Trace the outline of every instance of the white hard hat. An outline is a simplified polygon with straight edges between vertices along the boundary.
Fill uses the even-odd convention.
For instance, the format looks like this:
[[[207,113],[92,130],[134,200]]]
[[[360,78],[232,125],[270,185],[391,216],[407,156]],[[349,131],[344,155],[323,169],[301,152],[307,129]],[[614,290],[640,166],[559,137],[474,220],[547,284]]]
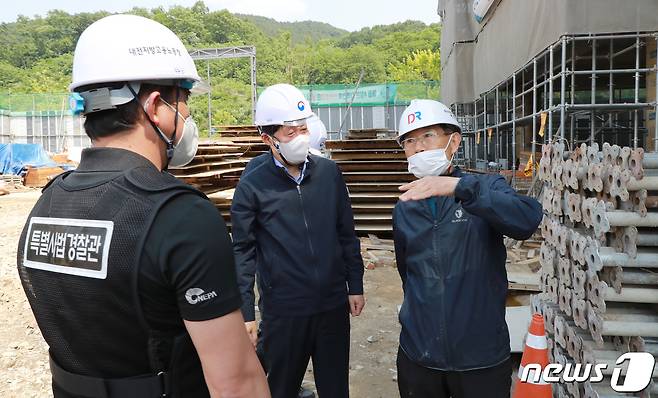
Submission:
[[[81,34],[76,46],[73,64],[73,80],[68,89],[75,91],[82,86],[103,83],[134,82],[147,82],[156,81],[160,83],[178,84],[191,90],[192,85],[201,81],[196,69],[194,62],[180,39],[170,29],[155,21],[136,15],[111,15],[94,22]]]
[[[454,126],[461,133],[461,127],[453,114],[447,106],[440,102],[434,100],[422,99],[416,99],[411,101],[410,105],[404,111],[400,119],[398,133],[398,142],[406,134],[410,132],[421,128],[439,124],[446,124]]]
[[[292,122],[299,121],[304,121],[313,115],[310,104],[299,89],[289,84],[277,84],[268,87],[262,92],[258,99],[256,106],[254,123],[258,126],[281,125]]]
[[[324,124],[320,118],[314,113],[307,121],[307,128],[310,134],[310,148],[315,150],[320,151],[324,142],[326,141],[327,137],[327,130]]]

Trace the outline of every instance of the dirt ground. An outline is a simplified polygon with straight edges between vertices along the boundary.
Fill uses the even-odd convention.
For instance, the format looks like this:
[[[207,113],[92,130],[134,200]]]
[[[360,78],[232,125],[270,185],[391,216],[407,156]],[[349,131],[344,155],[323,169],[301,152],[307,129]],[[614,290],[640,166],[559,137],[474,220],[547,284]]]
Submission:
[[[0,318],[2,326],[0,330],[0,397],[6,398],[13,397],[51,397],[47,347],[41,336],[21,286],[16,269],[16,247],[24,223],[33,205],[39,196],[39,190],[0,196]],[[395,361],[399,331],[396,312],[402,298],[401,288],[397,271],[391,267],[381,267],[373,270],[365,270],[365,285],[367,304],[361,316],[352,320],[350,375],[351,395],[356,398],[385,398],[398,396],[396,380]],[[311,369],[305,377],[304,385],[313,388]]]

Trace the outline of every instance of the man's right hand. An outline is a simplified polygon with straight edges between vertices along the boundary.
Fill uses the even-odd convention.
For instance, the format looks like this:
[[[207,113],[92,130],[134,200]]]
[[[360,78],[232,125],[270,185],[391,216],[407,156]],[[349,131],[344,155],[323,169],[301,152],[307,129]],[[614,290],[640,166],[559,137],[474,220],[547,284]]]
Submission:
[[[255,348],[257,344],[258,334],[257,336],[258,330],[257,321],[247,321],[249,322],[245,322],[245,328],[251,342],[254,347]]]

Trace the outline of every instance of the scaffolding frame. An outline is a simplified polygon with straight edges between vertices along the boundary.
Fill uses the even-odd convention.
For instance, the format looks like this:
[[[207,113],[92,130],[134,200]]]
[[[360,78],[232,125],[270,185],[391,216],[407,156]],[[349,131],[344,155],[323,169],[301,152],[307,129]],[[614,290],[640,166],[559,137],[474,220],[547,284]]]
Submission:
[[[463,165],[468,168],[485,169],[491,161],[506,169],[518,170],[518,153],[529,151],[537,162],[539,145],[564,139],[571,147],[583,142],[609,142],[636,147],[649,145],[654,152],[658,146],[658,123],[648,132],[642,110],[652,110],[658,114],[658,78],[654,87],[648,87],[647,76],[658,71],[656,64],[647,65],[646,46],[652,41],[658,44],[658,32],[637,32],[633,33],[564,35],[509,76],[471,102],[452,104],[452,108],[463,128]],[[546,114],[543,137],[538,136],[542,115]],[[513,183],[516,173],[512,173]]]
[[[251,89],[252,111],[252,119],[255,119],[255,108],[257,100],[257,87],[256,64],[256,46],[234,46],[232,47],[212,48],[192,50],[188,52],[193,60],[206,60],[207,72],[207,83],[210,84],[210,60],[219,59],[228,59],[250,57],[250,71]],[[209,135],[212,131],[212,118],[211,93],[209,89],[208,96],[208,129]]]

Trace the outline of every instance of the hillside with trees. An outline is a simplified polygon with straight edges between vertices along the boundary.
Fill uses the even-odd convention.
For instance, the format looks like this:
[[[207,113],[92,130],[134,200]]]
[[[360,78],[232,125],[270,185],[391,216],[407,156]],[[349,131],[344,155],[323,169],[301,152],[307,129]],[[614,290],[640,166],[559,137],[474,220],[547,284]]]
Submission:
[[[281,82],[288,82],[298,85],[318,84],[355,83],[363,69],[363,83],[398,82],[439,79],[439,61],[440,25],[412,21],[363,29],[355,32],[348,32],[320,22],[280,22],[264,17],[232,14],[225,10],[211,11],[200,1],[190,7],[157,8],[153,9],[135,8],[126,12],[151,18],[165,25],[177,33],[189,49],[243,45],[255,45],[257,50],[257,77],[259,87]],[[70,80],[73,54],[78,37],[90,23],[109,14],[105,12],[70,14],[54,9],[43,16],[30,18],[21,16],[14,22],[0,24],[0,93],[65,93]],[[234,124],[249,123],[251,118],[249,59],[230,59],[209,62],[212,90],[213,124]],[[207,125],[207,97],[193,98],[195,118],[200,126]],[[208,64],[204,61],[197,64],[201,75],[206,77]]]

